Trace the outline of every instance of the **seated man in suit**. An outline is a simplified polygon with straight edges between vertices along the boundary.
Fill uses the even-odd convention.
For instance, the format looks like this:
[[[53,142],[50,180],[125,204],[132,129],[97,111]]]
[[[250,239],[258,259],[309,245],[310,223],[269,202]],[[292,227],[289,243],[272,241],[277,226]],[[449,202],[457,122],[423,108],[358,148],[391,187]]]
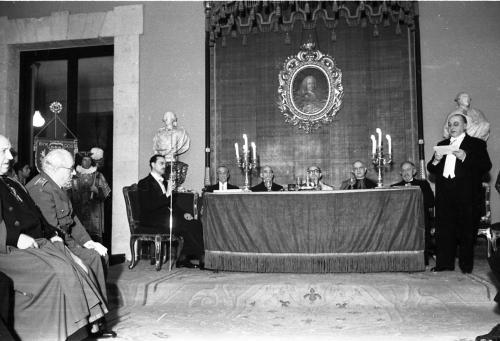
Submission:
[[[20,340],[65,340],[69,337],[74,340],[85,338],[88,332],[87,327],[93,326],[94,337],[102,337],[104,333],[98,333],[98,322],[107,312],[105,291],[101,289],[93,271],[83,264],[81,260],[71,253],[57,234],[60,230],[48,225],[41,215],[34,202],[24,187],[16,180],[7,177],[9,161],[12,157],[10,150],[10,143],[6,137],[0,135],[0,270],[12,280],[14,292],[12,319],[13,317],[13,331]]]
[[[140,223],[146,233],[170,233],[170,198],[172,194],[172,189],[171,180],[166,181],[163,177],[166,170],[166,160],[164,156],[157,154],[150,158],[149,162],[151,170],[150,174],[138,182],[138,198],[140,205]],[[174,208],[172,213],[173,221],[172,233],[183,237],[184,243],[182,255],[185,261],[179,261],[178,266],[195,267],[192,263],[187,260],[186,256],[193,256],[199,259],[201,269],[203,266],[203,257],[204,253],[203,234],[201,223],[193,218],[191,214],[177,210]]]
[[[377,186],[375,182],[367,178],[366,179],[367,168],[365,164],[361,160],[356,160],[352,166],[352,171],[350,179],[343,181],[341,185],[341,190],[357,189],[369,189],[374,188]]]
[[[404,161],[401,165],[401,171],[402,181],[391,185],[391,187],[400,186],[419,186],[423,194],[425,213],[425,264],[428,265],[428,260],[432,253],[433,248],[431,244],[431,232],[430,221],[432,216],[431,214],[434,207],[434,195],[431,188],[429,184],[426,180],[420,180],[414,178],[417,172],[416,168],[413,162],[409,161]]]
[[[273,171],[271,167],[266,165],[266,166],[262,167],[260,174],[261,179],[262,177],[262,182],[259,184],[251,188],[252,193],[253,192],[276,191],[282,191],[283,187],[280,185],[273,182],[274,176]]]
[[[205,192],[214,192],[214,190],[238,189],[239,187],[233,185],[228,182],[228,181],[230,177],[229,169],[225,166],[220,166],[217,170],[217,177],[218,181],[217,184],[209,186],[206,187]]]
[[[309,186],[311,184],[317,190],[333,190],[333,187],[327,184],[322,181],[322,176],[321,169],[317,166],[310,166],[309,168],[308,166],[306,173],[307,173],[307,177],[309,180],[309,184],[305,184]]]

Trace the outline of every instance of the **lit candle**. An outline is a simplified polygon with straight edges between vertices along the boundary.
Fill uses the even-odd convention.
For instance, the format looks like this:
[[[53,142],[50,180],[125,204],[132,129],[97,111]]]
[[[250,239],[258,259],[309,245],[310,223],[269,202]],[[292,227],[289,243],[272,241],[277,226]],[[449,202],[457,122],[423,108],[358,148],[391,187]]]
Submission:
[[[380,150],[382,143],[382,132],[380,128],[376,128],[376,132],[378,136],[378,147]]]
[[[376,153],[376,140],[374,135],[372,133],[371,137],[372,145],[372,154],[375,155]]]
[[[256,144],[253,142],[251,142],[251,144],[253,155],[252,154],[253,158],[254,163],[256,159]]]
[[[237,142],[236,141],[235,146],[236,158],[239,159],[239,147]]]
[[[244,153],[248,151],[248,139],[246,134],[243,134],[244,143],[243,147],[243,151]]]
[[[388,144],[388,154],[391,155],[392,144],[392,140],[390,135],[388,134],[387,133],[386,137]]]

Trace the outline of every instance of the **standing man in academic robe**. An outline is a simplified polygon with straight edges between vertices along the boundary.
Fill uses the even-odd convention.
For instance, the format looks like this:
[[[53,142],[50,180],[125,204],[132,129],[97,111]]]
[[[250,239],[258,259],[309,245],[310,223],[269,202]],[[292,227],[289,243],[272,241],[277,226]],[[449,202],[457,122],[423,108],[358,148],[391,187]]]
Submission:
[[[450,146],[451,153],[443,154],[436,151],[427,166],[428,171],[436,177],[436,266],[430,271],[454,271],[456,249],[458,245],[459,267],[463,273],[471,273],[473,268],[473,252],[476,233],[475,227],[477,212],[477,186],[484,174],[490,170],[492,165],[488,153],[485,141],[466,135],[467,121],[461,110],[457,110],[455,115],[450,115],[448,122],[448,127],[450,138],[440,141],[437,146]]]

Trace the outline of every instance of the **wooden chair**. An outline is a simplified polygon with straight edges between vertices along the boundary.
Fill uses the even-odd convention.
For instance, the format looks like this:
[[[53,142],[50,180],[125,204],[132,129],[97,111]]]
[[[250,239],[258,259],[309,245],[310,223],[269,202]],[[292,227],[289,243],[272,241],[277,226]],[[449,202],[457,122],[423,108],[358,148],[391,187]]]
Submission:
[[[136,256],[135,244],[137,243],[139,249],[141,243],[144,242],[154,243],[154,253],[155,267],[158,272],[161,268],[161,266],[168,258],[169,264],[169,268],[175,264],[175,260],[178,259],[182,249],[183,243],[183,237],[172,235],[172,247],[176,246],[177,250],[176,249],[175,259],[172,259],[172,251],[169,247],[170,243],[170,234],[166,233],[158,234],[144,233],[141,231],[141,225],[139,220],[140,214],[140,206],[138,200],[138,191],[137,184],[123,187],[123,192],[126,205],[127,214],[131,236],[130,237],[131,261],[128,269],[132,269],[137,264],[138,260]]]

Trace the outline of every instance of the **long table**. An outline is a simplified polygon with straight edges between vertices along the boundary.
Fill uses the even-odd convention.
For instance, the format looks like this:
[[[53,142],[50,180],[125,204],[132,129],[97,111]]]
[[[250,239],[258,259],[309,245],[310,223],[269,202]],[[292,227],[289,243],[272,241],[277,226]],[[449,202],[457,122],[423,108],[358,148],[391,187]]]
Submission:
[[[205,267],[211,269],[233,271],[312,273],[346,272],[424,271],[424,210],[422,193],[418,187],[341,191],[234,193],[204,193],[202,218],[205,247]]]

